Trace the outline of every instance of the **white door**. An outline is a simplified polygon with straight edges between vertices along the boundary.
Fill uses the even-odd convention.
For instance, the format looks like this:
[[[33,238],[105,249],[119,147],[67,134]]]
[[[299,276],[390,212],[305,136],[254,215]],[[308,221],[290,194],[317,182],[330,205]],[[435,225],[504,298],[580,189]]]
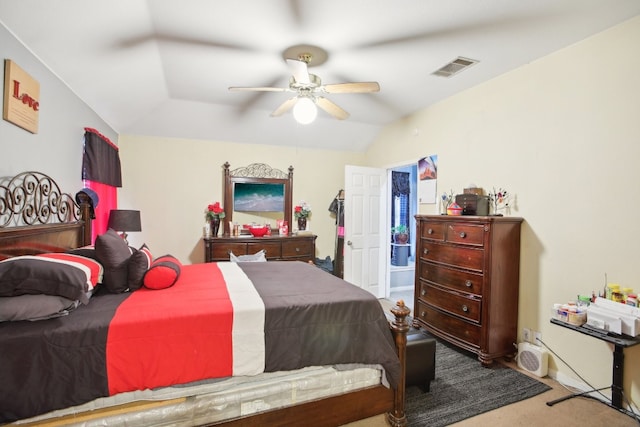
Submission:
[[[385,231],[387,212],[385,200],[387,171],[383,169],[353,166],[347,165],[345,169],[345,194],[344,217],[345,222],[344,269],[344,279],[367,290],[377,297],[382,298],[385,292],[384,280],[386,272]]]

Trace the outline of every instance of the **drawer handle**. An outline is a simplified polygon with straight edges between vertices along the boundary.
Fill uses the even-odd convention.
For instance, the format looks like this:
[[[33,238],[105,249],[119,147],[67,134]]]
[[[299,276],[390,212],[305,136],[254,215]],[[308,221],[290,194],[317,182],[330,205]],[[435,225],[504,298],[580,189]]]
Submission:
[[[295,250],[296,252],[300,252],[300,249],[296,247]]]
[[[464,238],[466,237],[466,233],[464,231],[459,233],[460,238]]]
[[[426,313],[425,311],[421,311],[421,316],[422,318],[426,317]]]
[[[425,248],[423,250],[423,254],[426,255],[429,253],[429,250]]]
[[[430,235],[434,233],[433,229],[429,228],[427,232],[429,235]]]
[[[470,310],[469,309],[466,305],[462,305],[462,311],[466,313]]]
[[[466,280],[465,282],[465,286],[469,288],[473,287],[472,286],[472,282],[470,280]]]
[[[426,289],[422,289],[421,292],[421,296],[425,296],[427,292],[426,293]]]

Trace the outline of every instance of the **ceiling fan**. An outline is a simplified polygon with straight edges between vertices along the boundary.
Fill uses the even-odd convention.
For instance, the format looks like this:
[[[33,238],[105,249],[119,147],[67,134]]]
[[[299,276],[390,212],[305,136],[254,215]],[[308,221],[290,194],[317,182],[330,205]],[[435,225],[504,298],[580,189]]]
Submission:
[[[309,73],[307,68],[312,65],[319,65],[326,60],[327,56],[326,52],[314,46],[295,46],[286,50],[283,54],[285,60],[292,74],[290,78],[288,87],[229,87],[230,91],[293,92],[294,96],[285,101],[271,113],[272,117],[280,116],[292,108],[297,121],[305,124],[313,121],[317,112],[316,106],[320,108],[335,118],[341,120],[349,118],[349,113],[330,100],[321,95],[326,94],[353,93],[370,93],[379,91],[381,86],[376,82],[351,82],[331,84],[323,84],[319,76]],[[290,59],[294,50],[301,51],[297,55],[297,59]]]

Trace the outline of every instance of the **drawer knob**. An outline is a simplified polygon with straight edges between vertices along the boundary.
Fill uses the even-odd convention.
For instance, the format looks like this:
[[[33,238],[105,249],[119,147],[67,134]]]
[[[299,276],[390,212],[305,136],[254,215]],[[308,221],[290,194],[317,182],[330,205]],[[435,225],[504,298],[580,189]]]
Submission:
[[[427,292],[426,293],[426,289],[422,289],[421,292],[421,296],[425,296]]]
[[[300,249],[296,247],[296,249],[295,247],[296,252],[300,252]]]
[[[470,280],[466,280],[465,282],[465,286],[469,288],[473,287],[472,286],[472,282]]]
[[[462,305],[462,311],[466,313],[470,310],[469,309],[466,305]]]
[[[426,255],[429,253],[429,250],[425,248],[423,250],[423,254]]]
[[[427,232],[429,235],[430,235],[434,233],[433,229],[429,228]]]
[[[421,316],[422,318],[426,317],[426,313],[425,311],[421,311]]]
[[[460,232],[459,234],[460,238],[464,238],[466,237],[466,233],[464,232]]]

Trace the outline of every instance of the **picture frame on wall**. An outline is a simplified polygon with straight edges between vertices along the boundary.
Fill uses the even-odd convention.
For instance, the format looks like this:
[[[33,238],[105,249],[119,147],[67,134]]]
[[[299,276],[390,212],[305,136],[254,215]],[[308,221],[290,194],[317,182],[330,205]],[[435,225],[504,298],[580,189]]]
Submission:
[[[438,155],[433,155],[429,156],[426,156],[418,160],[419,184],[419,202],[422,204],[432,204],[436,203],[438,159]]]
[[[3,105],[3,119],[34,134],[38,133],[40,102],[40,87],[39,82],[34,79],[13,61],[5,58],[4,100]]]

